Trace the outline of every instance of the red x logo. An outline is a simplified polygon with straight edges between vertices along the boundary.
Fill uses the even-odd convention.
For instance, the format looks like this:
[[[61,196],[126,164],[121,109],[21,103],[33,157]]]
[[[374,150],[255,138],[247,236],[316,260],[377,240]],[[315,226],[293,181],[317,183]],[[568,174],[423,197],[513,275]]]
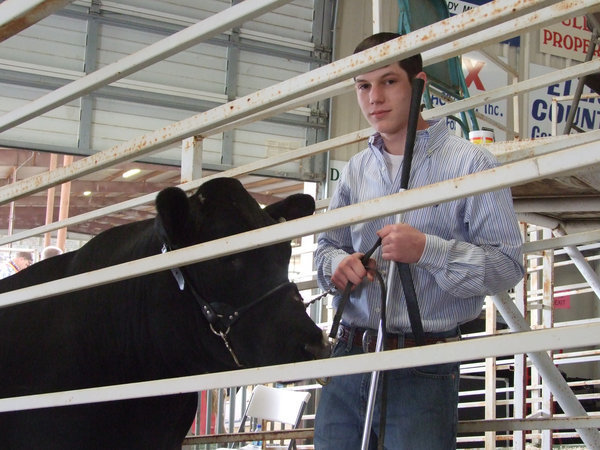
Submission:
[[[483,84],[479,77],[479,73],[485,64],[485,62],[481,61],[472,60],[464,57],[463,62],[468,72],[465,81],[468,88],[473,82],[478,90],[485,91],[484,85]]]

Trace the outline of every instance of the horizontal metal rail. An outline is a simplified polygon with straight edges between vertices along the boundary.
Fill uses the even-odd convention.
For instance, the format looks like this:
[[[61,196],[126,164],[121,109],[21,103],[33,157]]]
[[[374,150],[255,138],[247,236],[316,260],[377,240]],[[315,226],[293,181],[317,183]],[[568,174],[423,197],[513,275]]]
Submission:
[[[456,179],[452,179],[323,213],[239,234],[216,240],[86,273],[0,294],[0,307],[55,295],[157,272],[171,268],[224,256],[246,250],[284,241],[353,223],[358,223],[481,193],[531,181],[546,178],[575,170],[600,164],[600,147],[589,144],[516,162]],[[556,239],[574,240],[577,234]],[[569,240],[569,245],[578,244]]]
[[[600,230],[594,230],[592,231],[576,233],[563,236],[536,241],[527,242],[523,244],[523,252],[527,254],[547,250],[572,246],[580,244],[600,241]]]
[[[419,347],[320,360],[271,366],[144,382],[18,397],[0,399],[0,412],[23,410],[60,406],[167,395],[253,384],[267,383],[276,380],[287,382],[303,379],[361,373],[375,370],[379,371],[447,363],[462,360],[473,360],[482,358],[596,345],[600,344],[600,323],[499,335]]]
[[[458,421],[458,433],[482,433],[488,431],[492,431],[541,430],[551,429],[555,430],[579,428],[600,428],[600,417],[587,416],[583,417],[557,417],[538,419],[503,419]],[[314,437],[314,428],[299,428],[295,429],[254,432],[247,432],[225,433],[186,436],[183,445],[219,443],[290,439],[308,439]]]
[[[427,111],[432,111],[438,116],[446,116],[470,109],[495,101],[504,99],[509,96],[513,96],[520,93],[525,93],[546,86],[574,79],[600,71],[600,60],[594,58],[594,60],[551,72],[543,75],[506,86],[487,91],[484,93],[472,96],[456,102],[451,102]]]
[[[584,428],[600,428],[600,417],[586,416],[582,417],[578,416],[576,417],[558,417],[539,419],[506,419],[484,420],[460,421],[458,427],[458,432],[463,433],[477,433],[489,431],[504,431],[527,430],[563,429]]]
[[[192,191],[208,180],[219,177],[237,177],[278,165],[297,159],[311,156],[352,143],[367,139],[373,131],[370,127],[306,147],[286,152],[216,174],[179,185],[184,191]],[[500,145],[490,146],[490,151],[503,163],[515,162],[529,157],[541,155],[600,140],[600,129],[585,133],[574,135],[568,139],[564,136],[522,141],[508,144],[506,149],[502,151]],[[4,245],[65,227],[91,220],[104,215],[140,206],[154,201],[158,192],[155,192],[103,208],[49,224],[0,238],[0,245]],[[325,199],[318,202],[317,209],[327,208],[329,200]]]
[[[191,436],[186,436],[182,445],[206,444],[215,443],[229,443],[249,441],[266,441],[292,439],[308,439],[314,437],[314,428],[297,428],[295,429],[264,431],[225,433]]]

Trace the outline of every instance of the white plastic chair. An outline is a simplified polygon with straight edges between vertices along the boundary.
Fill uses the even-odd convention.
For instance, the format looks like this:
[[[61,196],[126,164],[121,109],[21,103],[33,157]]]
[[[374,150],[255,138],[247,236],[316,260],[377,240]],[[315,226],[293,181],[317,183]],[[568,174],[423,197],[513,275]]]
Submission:
[[[301,391],[297,391],[281,388],[274,388],[261,385],[257,385],[254,389],[243,416],[242,417],[238,432],[244,432],[247,419],[255,419],[259,421],[265,420],[275,422],[291,425],[293,429],[298,427],[304,410],[311,395],[309,392]],[[290,450],[295,448],[295,440],[291,438],[288,448]]]

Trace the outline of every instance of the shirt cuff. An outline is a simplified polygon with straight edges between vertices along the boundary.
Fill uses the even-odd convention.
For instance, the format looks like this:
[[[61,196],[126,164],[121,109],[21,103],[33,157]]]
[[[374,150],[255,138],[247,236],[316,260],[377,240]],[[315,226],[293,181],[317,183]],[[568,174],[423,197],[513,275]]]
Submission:
[[[348,256],[348,254],[344,252],[343,252],[332,257],[331,262],[331,267],[330,265],[331,272],[330,276],[333,276],[339,265],[344,258]]]
[[[450,250],[450,242],[438,236],[427,234],[425,246],[423,253],[417,264],[418,266],[433,272],[443,268],[446,264],[448,254]]]

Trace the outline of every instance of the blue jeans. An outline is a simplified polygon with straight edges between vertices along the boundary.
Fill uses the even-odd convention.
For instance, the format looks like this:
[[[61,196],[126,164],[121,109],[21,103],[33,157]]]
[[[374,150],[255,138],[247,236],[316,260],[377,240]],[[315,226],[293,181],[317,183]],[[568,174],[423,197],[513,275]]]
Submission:
[[[456,448],[456,440],[459,373],[459,363],[452,363],[387,371],[387,400],[384,443],[385,449],[396,450],[448,450]],[[371,372],[358,374],[334,377],[323,387],[316,414],[314,444],[316,450],[360,450],[370,387]],[[383,372],[380,375],[369,443],[369,450],[377,448],[380,418],[380,406]],[[364,353],[361,348],[339,340],[333,352],[334,357]]]

